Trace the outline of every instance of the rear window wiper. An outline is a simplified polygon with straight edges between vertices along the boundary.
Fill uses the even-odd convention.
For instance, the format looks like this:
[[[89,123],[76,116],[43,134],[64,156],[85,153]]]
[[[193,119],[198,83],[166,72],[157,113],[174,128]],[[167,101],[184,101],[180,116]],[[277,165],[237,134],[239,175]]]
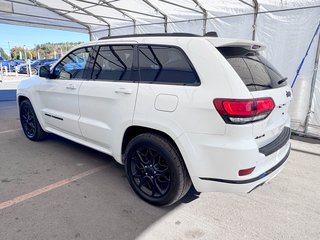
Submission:
[[[280,85],[288,79],[287,77],[286,77],[282,79],[277,82],[278,84],[279,85]]]
[[[272,88],[272,86],[270,85],[259,84],[255,83],[250,83],[252,84],[246,84],[246,86],[256,86],[265,87]]]

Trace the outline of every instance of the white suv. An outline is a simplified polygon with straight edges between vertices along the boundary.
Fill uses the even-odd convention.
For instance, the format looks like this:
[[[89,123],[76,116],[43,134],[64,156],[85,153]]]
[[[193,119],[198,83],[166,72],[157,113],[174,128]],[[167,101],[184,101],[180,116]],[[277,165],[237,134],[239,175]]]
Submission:
[[[21,82],[18,88],[17,95],[22,127],[27,138],[34,141],[42,140],[46,132],[56,134],[110,155],[118,162],[125,165],[125,170],[131,187],[144,200],[155,205],[169,205],[183,197],[193,183],[196,191],[249,192],[269,180],[281,171],[290,151],[290,133],[288,109],[291,98],[291,91],[283,77],[260,55],[259,51],[265,48],[260,43],[246,40],[226,39],[209,36],[199,36],[187,34],[159,34],[112,37],[78,46],[61,59],[50,69],[46,66],[41,67],[39,75]]]

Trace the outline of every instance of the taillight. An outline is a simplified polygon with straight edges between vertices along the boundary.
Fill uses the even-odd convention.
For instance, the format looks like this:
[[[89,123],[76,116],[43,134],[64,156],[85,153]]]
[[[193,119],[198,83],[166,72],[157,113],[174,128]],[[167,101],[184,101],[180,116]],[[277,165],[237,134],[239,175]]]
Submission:
[[[244,124],[253,122],[265,119],[271,112],[275,106],[274,102],[272,98],[259,98],[255,99],[214,99],[213,103],[216,109],[219,113],[226,123],[235,124]]]

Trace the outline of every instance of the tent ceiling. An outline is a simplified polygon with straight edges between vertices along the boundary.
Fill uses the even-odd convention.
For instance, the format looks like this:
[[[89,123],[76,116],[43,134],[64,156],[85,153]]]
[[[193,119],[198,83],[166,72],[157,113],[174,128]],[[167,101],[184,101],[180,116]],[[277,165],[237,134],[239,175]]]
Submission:
[[[273,10],[275,8],[282,9],[286,7],[300,7],[301,1],[252,0],[177,0],[173,1],[167,0],[0,0],[0,23],[15,24],[19,25],[41,27],[89,33],[91,36],[112,35],[116,35],[124,32],[129,33],[134,33],[145,32],[146,29],[141,30],[141,27],[152,24],[153,28],[148,28],[148,32],[160,32],[185,31],[176,27],[168,26],[177,22],[188,24],[188,22],[197,20],[200,24],[197,28],[200,30],[196,33],[203,33],[209,31],[207,26],[210,19],[224,17],[223,14],[230,16],[230,5],[235,9],[233,15],[252,14],[252,26],[255,22],[255,17],[254,13],[258,10],[258,4],[266,6]],[[307,1],[302,1],[304,6],[313,5],[314,1],[309,0]],[[116,31],[124,29],[123,31]]]
[[[173,1],[165,0],[0,0],[0,23],[14,24],[50,28],[91,33],[97,31],[106,31],[109,35],[113,29],[129,26],[132,26],[132,33],[136,32],[136,26],[140,24],[151,23],[162,24],[162,32],[167,31],[167,23],[176,20],[179,15],[178,20],[199,19],[206,18],[208,15],[207,9],[212,9],[212,1],[206,0],[177,0]],[[243,5],[247,12],[253,13],[254,2],[250,0],[232,0],[234,3]],[[218,0],[216,4],[224,1]],[[189,16],[189,18],[184,17]]]

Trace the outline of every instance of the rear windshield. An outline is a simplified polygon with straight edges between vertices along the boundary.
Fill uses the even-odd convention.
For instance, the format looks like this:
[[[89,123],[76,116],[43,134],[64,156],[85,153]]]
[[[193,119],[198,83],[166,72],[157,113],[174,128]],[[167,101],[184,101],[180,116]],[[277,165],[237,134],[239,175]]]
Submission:
[[[243,48],[237,47],[222,47],[218,49],[220,52],[228,61],[237,73],[249,90],[250,91],[258,91],[277,88],[282,87],[286,85],[286,79],[262,56],[258,52],[254,51],[250,51]]]

